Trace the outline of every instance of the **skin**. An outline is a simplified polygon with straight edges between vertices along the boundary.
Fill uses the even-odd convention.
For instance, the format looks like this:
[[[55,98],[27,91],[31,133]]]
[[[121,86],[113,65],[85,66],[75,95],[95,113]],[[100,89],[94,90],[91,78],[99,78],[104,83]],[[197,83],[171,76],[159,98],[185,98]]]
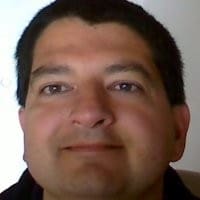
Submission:
[[[37,40],[34,52],[30,84],[25,107],[20,109],[19,116],[22,128],[24,132],[25,148],[24,158],[32,175],[44,189],[44,200],[80,199],[123,200],[127,199],[148,200],[161,200],[163,189],[163,175],[170,162],[181,158],[184,148],[186,134],[189,122],[189,113],[187,105],[170,106],[160,75],[153,61],[151,50],[145,41],[134,31],[123,25],[115,23],[108,23],[92,25],[76,17],[59,19],[48,26]]]

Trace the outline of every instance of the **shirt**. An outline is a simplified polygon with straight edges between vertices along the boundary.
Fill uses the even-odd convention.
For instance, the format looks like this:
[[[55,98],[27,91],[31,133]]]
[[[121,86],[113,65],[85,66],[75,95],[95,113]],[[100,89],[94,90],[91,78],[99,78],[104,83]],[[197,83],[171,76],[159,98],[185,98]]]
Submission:
[[[0,195],[0,200],[42,200],[43,196],[43,190],[35,181],[27,169],[23,174],[20,179],[18,183],[15,184],[2,193]],[[200,200],[200,198],[194,196],[185,186],[175,170],[170,167],[169,167],[166,172],[164,178],[164,200]]]

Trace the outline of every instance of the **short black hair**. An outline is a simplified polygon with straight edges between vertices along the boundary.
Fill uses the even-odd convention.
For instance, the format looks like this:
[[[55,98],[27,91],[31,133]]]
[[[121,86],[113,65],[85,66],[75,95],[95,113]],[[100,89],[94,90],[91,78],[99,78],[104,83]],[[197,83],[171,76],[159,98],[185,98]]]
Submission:
[[[18,102],[21,106],[25,106],[28,89],[33,57],[33,51],[37,40],[46,27],[55,20],[65,17],[78,17],[91,24],[95,24],[109,22],[114,22],[126,25],[130,28],[138,33],[147,43],[152,51],[153,56],[153,60],[160,73],[167,95],[169,101],[172,106],[185,103],[185,97],[183,75],[183,64],[180,52],[175,41],[167,29],[150,14],[147,12],[140,6],[125,0],[57,0],[40,10],[25,29],[19,41],[16,49],[17,73],[17,96]]]

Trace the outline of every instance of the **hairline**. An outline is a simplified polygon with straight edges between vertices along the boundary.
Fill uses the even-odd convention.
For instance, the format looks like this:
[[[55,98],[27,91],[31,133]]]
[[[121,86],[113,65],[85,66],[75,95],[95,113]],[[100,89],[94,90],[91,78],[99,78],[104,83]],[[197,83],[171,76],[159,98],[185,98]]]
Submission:
[[[32,37],[31,35],[33,34],[32,45],[26,45],[26,47],[31,47],[28,53],[28,58],[25,65],[29,68],[25,80],[28,85],[29,82],[30,72],[32,68],[33,56],[35,46],[39,38],[49,25],[54,22],[60,19],[65,18],[70,18],[74,17],[82,20],[90,25],[96,25],[106,23],[114,23],[123,25],[128,27],[130,31],[137,33],[147,44],[152,55],[152,59],[154,63],[160,74],[169,101],[172,106],[181,104],[185,103],[185,97],[183,77],[183,65],[180,52],[171,34],[165,26],[152,15],[145,10],[140,6],[136,5],[137,7],[138,15],[135,19],[131,12],[130,14],[131,8],[124,17],[124,12],[117,7],[114,12],[110,15],[104,15],[104,17],[99,17],[97,14],[97,18],[93,17],[90,15],[84,14],[84,11],[72,10],[68,12],[62,12],[53,14],[54,10],[51,10],[51,6],[57,2],[54,2],[43,8],[38,12],[28,25],[25,30],[28,31],[28,35],[23,35],[23,40],[27,42],[27,38]],[[17,93],[20,105],[25,105],[27,93],[26,92],[22,97],[19,92],[23,89],[27,92],[28,88],[21,78],[20,80],[21,87],[18,87]],[[177,88],[170,93],[170,89],[175,80],[169,80],[168,76],[172,71],[176,71],[175,79],[178,76],[178,83],[180,87]],[[168,75],[168,71],[164,69],[167,67],[166,61],[170,63],[175,66],[173,62],[169,61],[171,55],[175,59],[174,61],[178,67],[173,70],[170,67]],[[147,25],[142,26],[137,23],[140,21],[137,21],[140,18],[147,19]],[[163,53],[162,45],[166,45],[166,48],[169,44],[170,51],[167,51],[167,58]],[[155,41],[156,36],[151,34],[155,31],[155,35],[158,33],[162,35],[160,40]],[[22,58],[21,56],[27,52],[21,53],[22,50],[19,50],[15,58]],[[34,36],[33,32],[34,27],[39,27]],[[116,16],[117,9],[119,12],[119,17]],[[162,61],[165,63],[162,70]],[[130,22],[135,20],[136,18],[136,23]],[[174,94],[176,90],[178,93]],[[23,48],[25,47],[23,43]],[[160,47],[161,49],[161,54],[160,51]],[[20,75],[19,73],[18,80]]]

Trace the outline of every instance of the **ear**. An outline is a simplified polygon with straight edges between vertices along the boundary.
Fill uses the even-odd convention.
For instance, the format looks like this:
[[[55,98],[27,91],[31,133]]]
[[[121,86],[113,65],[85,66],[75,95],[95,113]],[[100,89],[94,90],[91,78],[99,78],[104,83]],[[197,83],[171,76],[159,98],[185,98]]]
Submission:
[[[25,108],[24,107],[20,107],[19,112],[18,110],[18,115],[20,124],[23,131],[24,133],[25,125]]]
[[[180,159],[182,156],[185,148],[186,138],[189,126],[190,118],[190,112],[187,104],[181,104],[183,105],[178,105],[173,107],[174,124],[175,132],[175,142],[173,155],[171,161],[174,162]]]
[[[19,111],[18,112],[19,121],[24,135],[25,133],[25,108],[24,107],[20,107]],[[23,159],[26,163],[26,157],[24,152],[23,157]]]

